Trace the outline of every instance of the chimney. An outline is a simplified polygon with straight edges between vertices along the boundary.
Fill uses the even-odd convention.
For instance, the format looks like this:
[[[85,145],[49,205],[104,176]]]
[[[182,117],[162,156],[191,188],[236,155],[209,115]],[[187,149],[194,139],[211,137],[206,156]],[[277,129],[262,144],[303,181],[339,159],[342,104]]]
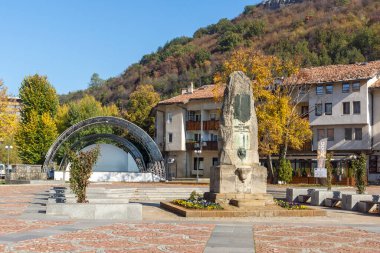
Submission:
[[[188,93],[193,93],[194,89],[194,85],[193,82],[191,82],[189,88],[188,89]]]

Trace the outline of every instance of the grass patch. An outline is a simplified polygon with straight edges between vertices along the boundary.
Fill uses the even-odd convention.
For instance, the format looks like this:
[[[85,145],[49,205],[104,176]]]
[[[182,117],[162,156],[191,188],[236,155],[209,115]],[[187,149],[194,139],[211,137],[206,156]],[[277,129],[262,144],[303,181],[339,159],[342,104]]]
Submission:
[[[201,194],[196,193],[196,191],[193,191],[188,199],[177,199],[172,201],[172,203],[189,209],[197,209],[216,210],[222,210],[223,208],[217,203],[211,202],[204,199]]]

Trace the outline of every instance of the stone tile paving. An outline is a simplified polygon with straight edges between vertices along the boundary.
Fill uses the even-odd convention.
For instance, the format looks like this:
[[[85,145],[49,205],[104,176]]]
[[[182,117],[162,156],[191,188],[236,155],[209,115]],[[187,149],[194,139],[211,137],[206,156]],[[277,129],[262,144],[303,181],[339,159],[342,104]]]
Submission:
[[[268,253],[272,252],[281,253],[303,252],[316,253],[326,252],[327,253],[380,253],[380,234],[364,231],[349,227],[309,226],[281,225],[254,225],[254,234],[255,248],[257,253]]]
[[[26,185],[28,186],[22,185],[0,185],[0,214],[3,215],[18,216],[22,214],[34,199],[36,194],[49,189],[49,186],[43,185]]]
[[[203,251],[215,225],[174,224],[155,223],[147,224],[136,224],[118,223],[116,224],[102,226],[90,229],[41,238],[17,242],[6,245],[0,245],[0,252],[104,252],[108,253],[125,252],[176,252],[197,253]]]
[[[0,236],[5,235],[12,233],[16,233],[34,230],[36,229],[40,229],[57,226],[69,224],[73,224],[73,221],[42,221],[32,220],[10,219],[3,219],[0,223]]]

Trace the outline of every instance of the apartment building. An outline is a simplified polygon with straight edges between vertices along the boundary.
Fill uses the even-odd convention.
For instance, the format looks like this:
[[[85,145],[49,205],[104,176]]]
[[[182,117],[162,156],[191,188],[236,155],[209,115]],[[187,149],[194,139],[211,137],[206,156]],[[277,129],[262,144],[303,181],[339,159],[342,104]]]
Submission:
[[[7,100],[7,113],[14,114],[15,114],[19,117],[20,117],[21,103],[21,99],[17,97],[8,97]]]
[[[288,79],[300,86],[300,93],[305,93],[298,105],[299,111],[304,117],[308,117],[313,134],[313,139],[300,150],[290,150],[288,155],[296,174],[308,177],[316,166],[316,150],[319,140],[327,138],[327,149],[334,152],[333,163],[336,168],[341,169],[348,165],[348,161],[354,156],[364,151],[368,156],[368,177],[370,181],[380,180],[380,61],[366,63],[343,65],[334,65],[301,69],[297,78]],[[156,108],[156,141],[167,160],[171,176],[178,177],[195,177],[198,168],[199,175],[205,177],[209,176],[210,167],[218,163],[218,144],[217,144],[221,103],[214,100],[216,95],[221,96],[224,88],[220,86],[217,90],[214,85],[206,85],[194,90],[191,86],[180,95],[160,102]]]

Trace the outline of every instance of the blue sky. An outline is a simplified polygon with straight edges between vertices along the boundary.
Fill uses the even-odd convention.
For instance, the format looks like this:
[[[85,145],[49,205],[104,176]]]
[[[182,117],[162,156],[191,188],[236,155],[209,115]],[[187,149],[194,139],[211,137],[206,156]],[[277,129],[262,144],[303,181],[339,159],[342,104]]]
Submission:
[[[125,0],[0,0],[0,77],[13,95],[17,95],[21,81],[26,75],[35,74],[47,75],[50,81],[59,94],[86,88],[92,74],[96,72],[104,79],[119,75],[131,64],[140,60],[143,55],[152,52],[172,38],[180,36],[191,36],[199,28],[216,22],[222,18],[232,18],[241,13],[246,5],[257,4],[259,0]]]

